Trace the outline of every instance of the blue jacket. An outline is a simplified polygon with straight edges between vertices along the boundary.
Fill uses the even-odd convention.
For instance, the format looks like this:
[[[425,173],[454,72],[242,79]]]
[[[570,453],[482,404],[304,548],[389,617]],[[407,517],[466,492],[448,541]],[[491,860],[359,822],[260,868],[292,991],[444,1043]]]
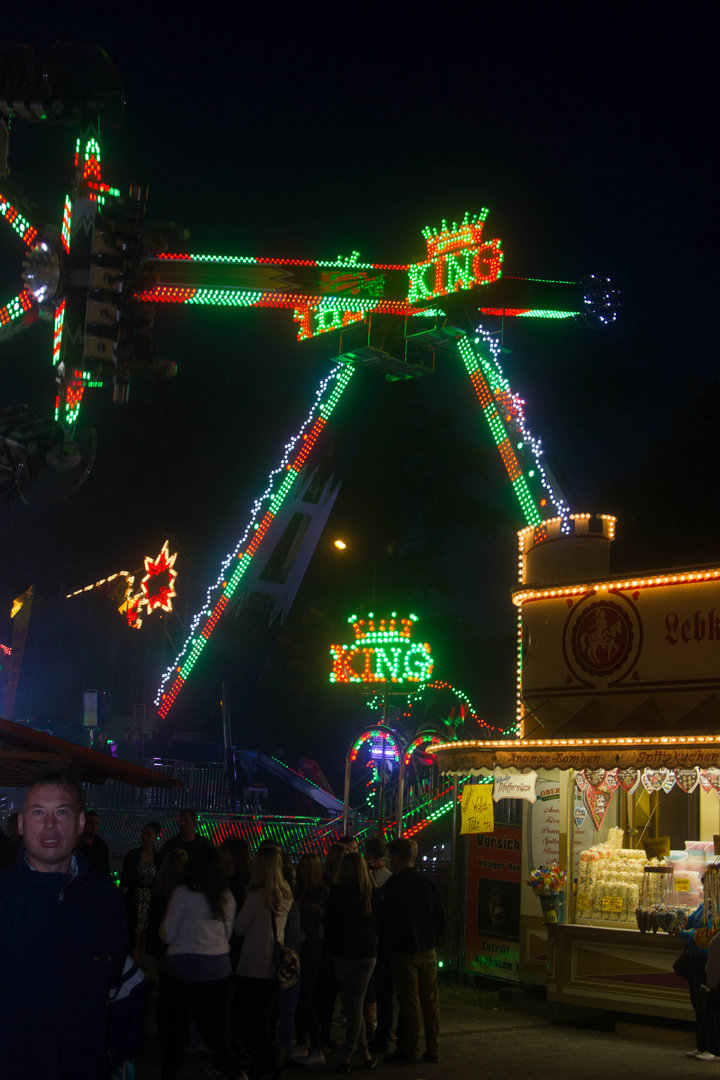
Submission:
[[[17,863],[0,870],[0,1078],[9,1080],[105,1080],[110,1070],[108,1054],[109,1000],[112,991],[120,985],[127,949],[127,927],[123,904],[117,889],[90,871],[86,857],[76,852],[77,875],[37,872],[27,865],[22,848]]]
[[[680,931],[680,935],[686,942],[689,956],[698,957],[706,957],[708,952],[707,947],[702,948],[697,945],[694,939],[695,931],[701,928],[703,924],[704,903],[702,903],[689,915],[684,929]],[[708,926],[712,929],[712,919],[708,911]]]

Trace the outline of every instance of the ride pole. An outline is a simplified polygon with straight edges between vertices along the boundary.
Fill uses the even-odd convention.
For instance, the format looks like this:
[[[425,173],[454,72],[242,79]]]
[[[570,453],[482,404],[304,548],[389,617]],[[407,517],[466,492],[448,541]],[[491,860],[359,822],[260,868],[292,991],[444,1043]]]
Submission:
[[[349,803],[351,775],[351,759],[352,743],[346,755],[344,792],[343,821],[343,835],[347,834],[349,814]]]
[[[397,838],[401,838],[403,833],[403,819],[404,797],[405,752],[403,748],[400,758],[398,785],[398,807],[397,830]]]

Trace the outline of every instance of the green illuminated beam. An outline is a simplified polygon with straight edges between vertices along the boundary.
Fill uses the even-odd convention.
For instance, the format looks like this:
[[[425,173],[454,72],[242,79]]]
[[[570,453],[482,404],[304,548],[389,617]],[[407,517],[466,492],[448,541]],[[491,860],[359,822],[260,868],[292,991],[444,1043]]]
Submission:
[[[496,400],[483,370],[483,365],[480,357],[467,337],[463,337],[458,340],[458,348],[472,381],[493,439],[499,451],[520,506],[523,517],[527,525],[539,525],[542,518],[512,445],[504,423],[498,412]]]

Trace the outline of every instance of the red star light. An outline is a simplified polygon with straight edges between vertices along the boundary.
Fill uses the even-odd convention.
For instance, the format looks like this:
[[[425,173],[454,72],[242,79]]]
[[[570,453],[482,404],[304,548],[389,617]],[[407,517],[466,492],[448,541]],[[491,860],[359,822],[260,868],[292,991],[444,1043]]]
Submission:
[[[159,554],[155,559],[147,555],[144,561],[146,574],[141,583],[141,588],[143,599],[147,606],[148,615],[157,607],[168,612],[172,610],[171,599],[177,595],[173,584],[178,574],[173,568],[178,553],[169,556],[168,544],[166,540]],[[160,579],[163,574],[168,574],[163,584]]]

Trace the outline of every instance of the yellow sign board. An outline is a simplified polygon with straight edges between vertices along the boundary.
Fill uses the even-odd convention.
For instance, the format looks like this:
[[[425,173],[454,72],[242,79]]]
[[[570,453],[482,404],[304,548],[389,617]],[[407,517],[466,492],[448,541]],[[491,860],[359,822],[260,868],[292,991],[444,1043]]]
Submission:
[[[643,844],[646,856],[650,859],[655,858],[663,858],[669,856],[671,848],[671,840],[669,836],[665,836],[652,839],[645,840]]]
[[[492,797],[493,791],[493,784],[466,784],[463,790],[461,807],[462,815],[461,834],[484,833],[490,833],[494,831],[494,806]]]

